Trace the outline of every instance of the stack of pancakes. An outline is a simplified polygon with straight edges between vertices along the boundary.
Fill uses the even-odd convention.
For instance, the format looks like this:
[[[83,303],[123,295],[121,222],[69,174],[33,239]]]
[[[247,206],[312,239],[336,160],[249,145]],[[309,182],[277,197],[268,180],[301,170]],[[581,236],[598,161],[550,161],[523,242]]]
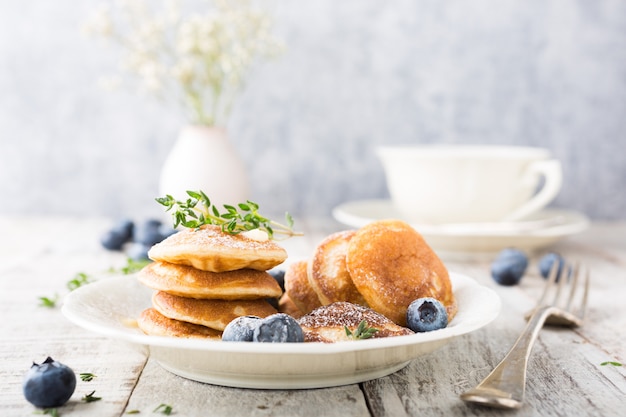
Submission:
[[[281,297],[282,290],[274,278],[266,271],[282,263],[287,257],[287,251],[269,239],[257,239],[245,234],[234,235],[223,232],[219,226],[207,225],[197,229],[187,229],[170,236],[150,249],[148,255],[154,261],[139,272],[138,277],[143,284],[155,290],[152,299],[152,307],[142,312],[138,320],[138,325],[143,332],[150,335],[218,339],[227,324],[237,317],[248,315],[266,317],[278,311],[266,300]]]
[[[310,259],[292,263],[285,272],[285,292],[279,301],[279,308],[298,318],[321,306],[326,306],[338,302],[346,302],[369,307],[401,326],[406,326],[406,312],[409,304],[418,298],[431,297],[440,301],[446,307],[450,321],[455,316],[457,307],[447,269],[435,253],[416,230],[406,223],[398,220],[381,220],[369,224],[357,230],[344,231],[331,234],[318,245]]]

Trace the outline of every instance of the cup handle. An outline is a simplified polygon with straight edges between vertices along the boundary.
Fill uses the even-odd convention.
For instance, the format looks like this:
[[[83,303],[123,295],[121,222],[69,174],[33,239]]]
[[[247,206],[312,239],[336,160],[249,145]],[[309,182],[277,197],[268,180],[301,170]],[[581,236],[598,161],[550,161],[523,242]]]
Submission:
[[[505,221],[514,221],[525,217],[543,208],[553,200],[561,189],[562,181],[562,170],[561,163],[557,160],[554,159],[550,160],[536,161],[529,166],[524,176],[534,182],[538,175],[542,175],[546,181],[540,191],[524,204],[505,217]]]

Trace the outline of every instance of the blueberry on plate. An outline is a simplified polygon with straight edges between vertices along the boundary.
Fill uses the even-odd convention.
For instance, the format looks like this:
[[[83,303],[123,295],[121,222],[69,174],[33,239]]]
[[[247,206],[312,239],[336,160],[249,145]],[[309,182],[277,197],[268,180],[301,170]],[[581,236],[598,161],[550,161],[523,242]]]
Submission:
[[[268,271],[268,272],[277,282],[281,288],[283,292],[285,291],[284,282],[285,270],[283,269],[279,269],[275,268]]]
[[[222,335],[222,341],[230,341],[251,342],[253,339],[253,335],[254,329],[261,323],[261,318],[256,316],[240,316],[229,323],[225,328]]]
[[[565,264],[564,258],[558,253],[551,252],[544,255],[539,261],[539,270],[542,277],[547,279],[549,277],[550,271],[554,263],[558,262],[557,280],[561,273]]]
[[[438,300],[430,297],[424,297],[413,301],[409,306],[407,310],[407,327],[408,327],[415,332],[426,332],[444,328],[448,325],[448,315],[446,310],[442,303]]]
[[[113,227],[102,235],[100,239],[100,242],[103,247],[109,250],[121,250],[124,244],[130,241],[133,235],[134,224],[130,219],[125,219],[120,221]]]
[[[493,279],[500,285],[510,286],[518,284],[525,272],[528,265],[528,258],[526,254],[518,249],[512,248],[508,248],[501,251],[491,265],[491,274]]]
[[[27,401],[39,408],[53,408],[62,406],[67,402],[75,391],[76,383],[76,378],[74,372],[68,367],[48,357],[41,365],[34,363],[26,374],[23,381],[23,392]]]
[[[256,342],[280,343],[299,342],[304,342],[304,335],[302,329],[295,319],[287,314],[281,313],[276,313],[261,320],[258,326],[254,329],[253,336],[253,341]]]

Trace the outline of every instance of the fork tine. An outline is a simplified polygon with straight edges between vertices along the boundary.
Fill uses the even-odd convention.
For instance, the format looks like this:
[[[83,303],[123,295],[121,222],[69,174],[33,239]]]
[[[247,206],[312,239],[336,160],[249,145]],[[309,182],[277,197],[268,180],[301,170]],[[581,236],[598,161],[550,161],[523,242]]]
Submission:
[[[569,269],[566,264],[563,264],[562,267],[558,268],[558,262],[554,262],[557,264],[557,272],[558,270],[557,277],[555,278],[556,282],[557,280],[556,291],[551,305],[558,306],[559,304],[560,297],[566,281],[568,281],[566,276]],[[576,287],[571,287],[574,288]]]
[[[568,278],[570,280],[571,288],[570,292],[566,306],[566,310],[571,311],[571,309],[575,294],[578,287],[578,283],[580,272],[581,267],[579,262],[577,262],[567,270]]]
[[[579,315],[582,321],[583,318],[584,319],[586,313],[588,297],[590,285],[590,272],[588,268],[584,268],[584,291],[583,296],[582,303]]]
[[[558,273],[559,267],[559,262],[554,262],[550,269],[549,274],[542,293],[537,303],[537,308],[538,308],[544,305],[544,302],[548,294],[549,290],[556,281]]]

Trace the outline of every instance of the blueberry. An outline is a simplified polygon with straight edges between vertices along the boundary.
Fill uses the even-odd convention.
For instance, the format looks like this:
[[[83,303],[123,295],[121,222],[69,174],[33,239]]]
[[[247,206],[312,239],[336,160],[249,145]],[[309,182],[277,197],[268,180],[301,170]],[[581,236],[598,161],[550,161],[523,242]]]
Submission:
[[[137,261],[148,260],[148,252],[152,246],[148,246],[141,243],[134,242],[127,248],[126,255],[132,260]]]
[[[539,261],[539,270],[542,277],[547,279],[549,277],[550,271],[554,263],[554,262],[558,262],[557,280],[561,273],[565,263],[564,258],[560,254],[551,252],[543,256]]]
[[[446,310],[442,303],[436,299],[428,297],[424,297],[413,301],[408,308],[406,318],[408,327],[415,332],[426,332],[444,328],[448,325],[448,315]]]
[[[267,317],[261,321],[257,327],[255,327],[253,334],[253,341],[256,342],[282,343],[289,342],[304,342],[304,335],[301,327],[293,317],[283,313],[277,313]]]
[[[491,274],[494,280],[499,284],[507,286],[510,286],[518,284],[525,272],[528,265],[528,258],[526,254],[520,250],[512,248],[508,248],[501,251],[491,265]]]
[[[140,243],[146,246],[152,246],[157,243],[161,242],[165,238],[161,232],[161,221],[156,219],[148,219],[135,226],[133,241],[137,243]]]
[[[125,243],[131,240],[133,234],[134,224],[131,220],[125,219],[120,221],[113,227],[101,236],[100,241],[103,247],[109,250],[120,250]]]
[[[225,328],[222,335],[222,341],[234,341],[251,342],[253,339],[253,335],[254,329],[261,323],[261,318],[256,316],[240,316],[229,323]]]
[[[285,291],[284,282],[285,270],[281,269],[276,269],[276,268],[269,271],[268,272],[277,282],[281,288],[283,292]]]
[[[41,365],[34,363],[25,376],[23,383],[23,392],[27,401],[39,408],[51,408],[60,407],[68,401],[74,392],[76,385],[76,378],[74,372],[68,367],[48,357]]]

